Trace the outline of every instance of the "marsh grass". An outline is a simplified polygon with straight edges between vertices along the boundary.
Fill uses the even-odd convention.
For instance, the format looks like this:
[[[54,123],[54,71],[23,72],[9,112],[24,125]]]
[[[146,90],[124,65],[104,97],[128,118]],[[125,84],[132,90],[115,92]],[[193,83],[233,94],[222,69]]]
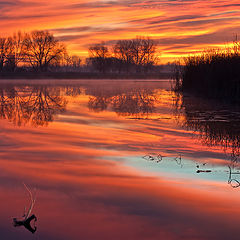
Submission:
[[[190,56],[183,59],[185,64],[176,64],[174,75],[175,83],[175,90],[179,90],[192,92],[201,95],[212,98],[217,98],[227,100],[234,102],[240,103],[240,42],[236,40],[233,44],[233,47],[226,47],[223,49],[213,49],[205,51],[198,55]]]

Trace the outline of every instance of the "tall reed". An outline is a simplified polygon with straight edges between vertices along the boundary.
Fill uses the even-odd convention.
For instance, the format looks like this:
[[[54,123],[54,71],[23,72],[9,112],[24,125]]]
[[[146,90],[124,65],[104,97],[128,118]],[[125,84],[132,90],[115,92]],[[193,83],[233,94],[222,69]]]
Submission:
[[[227,47],[223,49],[214,49],[205,51],[198,55],[191,56],[184,58],[184,62],[183,66],[177,66],[175,73],[175,81],[177,90],[189,91],[212,98],[218,98],[235,102],[240,102],[240,42],[235,41],[232,47]]]

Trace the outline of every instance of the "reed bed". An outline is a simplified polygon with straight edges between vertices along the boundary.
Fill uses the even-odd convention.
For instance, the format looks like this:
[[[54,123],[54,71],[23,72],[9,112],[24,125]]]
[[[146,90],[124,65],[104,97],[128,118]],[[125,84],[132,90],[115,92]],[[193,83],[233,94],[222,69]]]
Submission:
[[[240,42],[235,41],[232,47],[227,47],[223,49],[213,49],[205,51],[200,54],[184,58],[184,64],[176,65],[174,77],[175,79],[175,89],[185,91],[192,92],[196,94],[205,96],[211,98],[217,98],[234,102],[240,103]]]

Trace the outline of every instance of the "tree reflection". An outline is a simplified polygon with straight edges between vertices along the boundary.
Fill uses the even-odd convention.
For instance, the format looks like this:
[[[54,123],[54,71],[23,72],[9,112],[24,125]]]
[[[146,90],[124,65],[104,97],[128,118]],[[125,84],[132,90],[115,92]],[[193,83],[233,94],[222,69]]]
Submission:
[[[66,86],[65,89],[65,95],[69,96],[76,97],[82,94],[83,93],[83,89],[81,87],[73,86],[75,87],[70,86]]]
[[[45,86],[40,86],[28,87],[29,86],[20,87],[10,86],[0,87],[0,118],[8,120],[16,125],[20,126],[29,123],[34,126],[46,126],[49,122],[53,121],[53,116],[65,110],[66,101],[60,94],[60,90],[52,88]]]
[[[89,109],[90,109],[96,112],[100,112],[106,110],[108,106],[111,102],[111,96],[110,98],[106,96],[98,95],[100,96],[93,96],[89,97],[89,100],[88,105]]]
[[[210,146],[221,146],[225,151],[230,152],[232,161],[237,161],[239,156],[240,151],[240,113],[239,109],[226,106],[219,105],[213,102],[206,102],[203,100],[184,96],[180,96],[181,100],[177,100],[181,105],[178,104],[176,105],[178,109],[184,117],[180,123],[184,127],[191,130],[197,131],[201,140],[205,145]]]
[[[90,97],[89,102],[89,109],[93,110],[97,112],[105,110],[110,107],[120,116],[131,116],[136,118],[143,117],[147,117],[155,111],[155,105],[157,101],[157,97],[155,93],[151,90],[147,89],[132,89],[127,91],[117,93],[113,96],[101,93],[95,93],[95,95]]]
[[[114,97],[112,103],[113,104],[113,108],[119,115],[126,116],[137,116],[135,117],[142,116],[148,116],[149,114],[154,112],[155,108],[156,97],[152,91],[151,90],[139,89],[134,90],[136,91],[131,92],[128,94],[122,94]]]

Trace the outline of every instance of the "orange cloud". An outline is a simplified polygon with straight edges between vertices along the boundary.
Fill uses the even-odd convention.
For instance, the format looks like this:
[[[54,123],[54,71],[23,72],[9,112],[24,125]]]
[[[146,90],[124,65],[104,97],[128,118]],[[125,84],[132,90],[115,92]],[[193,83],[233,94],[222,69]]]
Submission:
[[[20,29],[27,31],[38,29],[47,29],[51,31],[60,39],[67,43],[68,47],[71,52],[85,56],[88,54],[87,48],[89,44],[104,41],[108,44],[110,44],[119,39],[124,39],[133,38],[137,35],[147,35],[159,41],[159,51],[163,61],[176,58],[204,48],[213,47],[233,41],[233,35],[239,33],[240,23],[239,15],[240,11],[240,5],[238,0],[233,0],[230,2],[225,0],[217,1],[208,1],[198,0],[184,1],[176,0],[172,1],[164,0],[147,1],[139,0],[131,1],[127,0],[103,1],[89,1],[83,0],[79,1],[73,0],[67,1],[59,0],[46,1],[26,0],[10,0],[0,3],[1,15],[1,20],[0,24],[2,35],[10,34]]]

